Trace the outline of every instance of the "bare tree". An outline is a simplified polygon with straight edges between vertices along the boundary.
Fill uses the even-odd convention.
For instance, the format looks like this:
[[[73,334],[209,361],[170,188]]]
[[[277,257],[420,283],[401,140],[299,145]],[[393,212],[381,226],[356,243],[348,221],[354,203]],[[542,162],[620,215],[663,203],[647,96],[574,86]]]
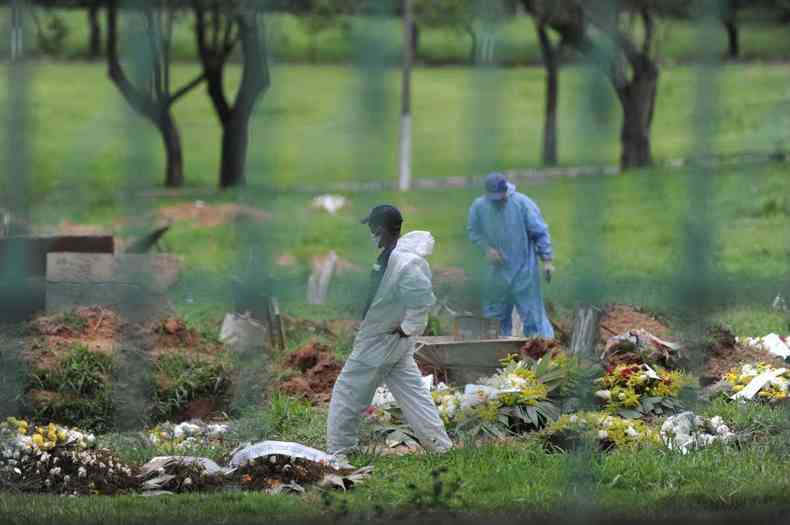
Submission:
[[[235,0],[191,0],[196,22],[195,31],[199,55],[207,85],[208,93],[223,130],[219,186],[223,188],[243,184],[245,180],[245,167],[249,137],[249,122],[257,101],[270,85],[270,76],[262,15],[250,2]],[[229,101],[224,83],[225,67],[240,44],[242,57],[242,78],[233,102]]]
[[[132,63],[132,74],[127,74],[119,52],[120,40],[118,19],[119,11],[118,0],[109,0],[107,8],[108,49],[107,56],[109,77],[132,108],[156,126],[162,138],[166,154],[166,164],[165,185],[170,188],[183,186],[183,155],[180,134],[172,113],[172,106],[204,81],[205,77],[202,73],[176,90],[172,90],[171,75],[171,47],[174,19],[177,14],[177,4],[166,0],[135,7],[130,13],[141,17],[144,30],[140,33],[141,40],[134,43],[137,53]]]
[[[558,108],[559,86],[559,46],[552,43],[548,28],[544,23],[536,21],[536,29],[538,34],[543,61],[546,72],[546,92],[543,139],[542,148],[542,161],[544,166],[555,166],[558,161]]]
[[[89,57],[92,59],[96,59],[102,56],[102,31],[100,21],[100,12],[101,4],[100,0],[89,1],[87,8],[87,13],[89,29]]]
[[[615,91],[623,113],[621,133],[621,154],[620,163],[622,168],[646,166],[652,163],[650,133],[656,103],[659,69],[654,57],[655,17],[658,12],[657,3],[650,0],[633,0],[618,2],[604,2],[592,0],[558,0],[551,2],[544,0],[524,1],[525,9],[538,20],[540,24],[550,27],[561,35],[563,43],[592,59],[609,80]],[[636,14],[642,25],[641,43],[636,35],[628,30],[623,22],[624,16]],[[591,35],[592,27],[599,37],[594,39]],[[666,10],[674,2],[670,1],[664,2]]]

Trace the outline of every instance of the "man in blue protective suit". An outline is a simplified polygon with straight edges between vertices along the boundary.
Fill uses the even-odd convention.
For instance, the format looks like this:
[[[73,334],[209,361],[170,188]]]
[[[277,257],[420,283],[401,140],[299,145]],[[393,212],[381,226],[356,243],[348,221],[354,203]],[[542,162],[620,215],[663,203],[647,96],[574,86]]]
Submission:
[[[475,200],[470,209],[467,228],[470,240],[479,248],[487,259],[483,303],[483,315],[487,318],[499,320],[501,335],[508,336],[512,335],[512,312],[515,305],[523,322],[524,335],[529,336],[533,335],[551,338],[555,334],[545,311],[540,281],[541,275],[538,259],[543,260],[543,273],[548,283],[554,273],[552,244],[548,228],[537,205],[526,196],[518,192],[503,174],[494,172],[485,177],[485,195]]]

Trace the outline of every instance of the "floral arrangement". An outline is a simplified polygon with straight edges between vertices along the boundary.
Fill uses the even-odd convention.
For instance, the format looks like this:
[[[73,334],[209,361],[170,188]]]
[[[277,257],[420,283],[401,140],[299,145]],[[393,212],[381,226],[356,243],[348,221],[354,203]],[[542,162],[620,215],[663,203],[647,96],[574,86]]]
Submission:
[[[146,433],[147,441],[161,452],[170,455],[180,455],[211,451],[220,453],[226,449],[226,435],[230,429],[228,424],[205,424],[200,420],[175,425],[171,423],[163,423],[150,429]]]
[[[661,446],[661,440],[658,432],[642,420],[628,419],[601,412],[580,412],[564,415],[541,431],[540,437],[547,449],[554,450],[567,450],[578,445],[585,437],[596,442],[601,449],[608,450],[614,448],[637,448],[647,446]]]
[[[689,376],[677,371],[669,371],[657,366],[653,368],[646,364],[621,364],[614,367],[609,367],[603,377],[595,380],[603,387],[594,394],[602,403],[607,412],[631,419],[654,415],[662,415],[675,412],[683,407],[678,399],[684,388],[691,386],[693,382]]]
[[[134,469],[122,462],[105,449],[95,449],[95,436],[51,423],[44,426],[34,426],[22,419],[8,418],[0,427],[0,486],[18,491],[70,495],[107,494],[120,494],[132,489],[137,485]]]
[[[723,379],[728,390],[735,394],[740,393],[748,385],[759,376],[763,376],[765,380],[764,384],[759,388],[753,398],[772,403],[786,400],[790,395],[790,369],[783,370],[759,361],[756,365],[746,364],[731,370],[725,374]]]
[[[441,383],[432,389],[432,396],[448,432],[453,435],[475,437],[481,435],[489,435],[497,437],[538,429],[559,417],[560,412],[554,396],[566,376],[564,366],[564,355],[547,355],[536,361],[510,356],[502,362],[503,367],[495,375],[480,380],[479,384],[466,386],[463,390]],[[384,394],[378,397],[386,400],[368,410],[367,414],[374,423],[374,434],[383,437],[389,446],[416,444],[416,439],[404,422],[399,407]]]

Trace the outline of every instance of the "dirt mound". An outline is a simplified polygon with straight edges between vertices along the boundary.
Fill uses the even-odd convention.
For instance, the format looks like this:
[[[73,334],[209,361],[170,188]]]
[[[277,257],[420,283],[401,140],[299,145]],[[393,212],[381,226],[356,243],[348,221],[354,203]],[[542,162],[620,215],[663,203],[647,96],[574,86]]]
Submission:
[[[160,208],[158,212],[163,219],[174,222],[179,221],[191,221],[195,227],[210,228],[232,223],[237,220],[251,220],[255,222],[264,222],[272,217],[269,213],[259,209],[247,206],[229,203],[210,205],[200,201],[182,203]]]
[[[781,358],[761,348],[738,344],[734,335],[728,328],[717,326],[709,330],[707,336],[708,341],[705,349],[706,359],[700,381],[704,384],[709,384],[717,382],[731,369],[747,364],[751,364],[762,361],[780,367],[785,364]]]
[[[298,370],[302,374],[291,378],[280,386],[281,391],[290,395],[306,398],[314,402],[327,402],[331,396],[331,392],[335,382],[342,368],[342,364],[336,358],[329,347],[316,341],[312,341],[288,357],[286,365],[291,368]]]
[[[630,305],[610,305],[605,310],[600,325],[600,340],[605,343],[611,337],[625,334],[628,330],[639,329],[644,330],[659,338],[672,341],[670,328],[650,314]]]

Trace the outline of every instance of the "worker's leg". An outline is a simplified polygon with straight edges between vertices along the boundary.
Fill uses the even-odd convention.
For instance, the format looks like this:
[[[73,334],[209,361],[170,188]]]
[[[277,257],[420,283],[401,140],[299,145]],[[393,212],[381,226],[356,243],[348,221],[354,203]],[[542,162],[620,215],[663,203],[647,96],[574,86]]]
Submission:
[[[514,296],[516,308],[523,322],[523,330],[524,336],[539,336],[547,338],[554,338],[554,331],[546,312],[540,285],[540,280],[538,276],[529,286],[516,292]]]
[[[500,323],[500,335],[509,337],[512,333],[512,313],[514,304],[508,295],[495,299],[487,299],[483,307],[483,314],[485,318],[498,320]]]
[[[403,413],[407,423],[415,432],[422,446],[427,449],[437,452],[445,452],[451,448],[452,444],[430,393],[422,383],[422,376],[414,360],[412,351],[409,350],[385,378],[385,382]]]
[[[349,358],[345,364],[334,385],[329,408],[327,427],[327,447],[330,454],[346,452],[358,446],[358,431],[363,412],[370,405],[377,387],[382,383],[382,367],[376,366],[354,359]]]

